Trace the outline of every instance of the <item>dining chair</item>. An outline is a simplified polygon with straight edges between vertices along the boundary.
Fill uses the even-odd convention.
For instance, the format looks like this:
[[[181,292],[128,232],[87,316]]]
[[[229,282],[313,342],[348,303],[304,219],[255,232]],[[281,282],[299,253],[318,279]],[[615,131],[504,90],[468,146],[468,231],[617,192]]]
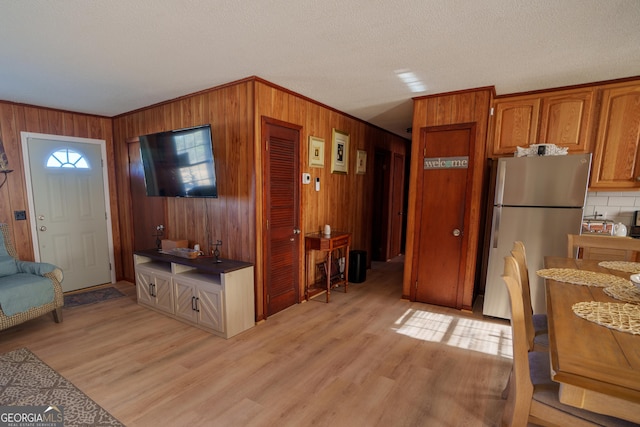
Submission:
[[[588,234],[567,234],[567,256],[570,258],[579,258],[597,260],[601,261],[605,260],[612,261],[635,261],[638,253],[640,253],[640,239],[636,239],[629,237],[607,236]]]
[[[512,249],[511,254],[516,260],[520,276],[522,291],[522,295],[527,340],[529,351],[548,351],[549,344],[547,318],[546,314],[533,314],[529,281],[529,274],[524,243],[520,241],[515,241]],[[501,394],[503,400],[507,398],[511,386],[512,376],[511,374]]]
[[[522,288],[524,309],[525,311],[525,324],[527,331],[527,337],[530,351],[544,351],[548,350],[548,327],[546,314],[533,314],[528,268],[524,243],[521,241],[515,241],[511,253],[517,263],[519,270]]]
[[[551,379],[550,357],[548,352],[529,351],[529,347],[525,322],[525,312],[522,294],[521,277],[516,259],[508,255],[505,259],[503,279],[508,289],[511,309],[512,342],[513,348],[513,366],[511,387],[502,418],[502,426],[523,427],[529,423],[546,426],[631,426],[636,424],[564,404],[559,401],[559,384]]]

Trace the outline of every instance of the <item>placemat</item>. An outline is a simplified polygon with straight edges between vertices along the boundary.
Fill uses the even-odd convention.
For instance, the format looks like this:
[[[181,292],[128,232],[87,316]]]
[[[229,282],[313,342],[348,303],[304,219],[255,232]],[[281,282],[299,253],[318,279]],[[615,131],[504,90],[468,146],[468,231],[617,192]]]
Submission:
[[[603,287],[607,287],[616,284],[626,285],[630,283],[629,280],[610,274],[575,269],[561,268],[551,268],[549,269],[543,269],[536,272],[538,276],[558,281],[580,285]]]
[[[604,293],[616,299],[630,303],[636,304],[640,304],[640,290],[636,287],[630,283],[626,285],[617,284],[604,288]]]
[[[627,272],[635,274],[636,273],[640,273],[640,262],[620,261],[601,261],[598,265],[602,267],[620,271]]]
[[[612,329],[637,335],[640,335],[640,306],[633,304],[598,302],[580,302],[573,305],[572,309],[576,315],[587,320]]]

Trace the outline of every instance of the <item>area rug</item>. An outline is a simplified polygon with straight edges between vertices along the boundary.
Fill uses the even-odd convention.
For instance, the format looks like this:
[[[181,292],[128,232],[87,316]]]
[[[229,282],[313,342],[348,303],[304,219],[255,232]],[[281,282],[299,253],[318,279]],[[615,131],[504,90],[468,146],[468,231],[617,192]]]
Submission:
[[[27,406],[48,406],[62,409],[64,420],[64,426],[123,426],[123,424],[81,391],[27,349],[23,348],[0,355],[0,406],[22,407]]]
[[[119,298],[125,295],[114,287],[104,287],[106,288],[101,288],[84,292],[66,295],[64,297],[64,307],[67,308],[83,305],[92,304],[115,298]]]

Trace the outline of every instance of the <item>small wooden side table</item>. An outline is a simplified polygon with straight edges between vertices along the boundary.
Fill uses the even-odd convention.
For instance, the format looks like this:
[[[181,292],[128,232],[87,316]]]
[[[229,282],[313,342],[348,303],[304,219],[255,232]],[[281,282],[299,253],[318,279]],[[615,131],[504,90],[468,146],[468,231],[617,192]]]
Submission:
[[[326,303],[330,301],[331,288],[344,285],[345,293],[347,292],[348,284],[349,250],[351,238],[351,233],[338,231],[333,231],[329,237],[321,233],[312,233],[305,236],[305,265],[307,269],[305,279],[305,299],[308,300],[322,293],[326,293]],[[326,251],[326,259],[325,280],[322,282],[315,282],[315,266],[310,266],[310,251]],[[333,255],[334,251],[339,251],[343,252],[345,260],[344,272],[336,279],[332,280],[331,274],[332,270]],[[311,272],[314,282],[310,286],[308,277]]]

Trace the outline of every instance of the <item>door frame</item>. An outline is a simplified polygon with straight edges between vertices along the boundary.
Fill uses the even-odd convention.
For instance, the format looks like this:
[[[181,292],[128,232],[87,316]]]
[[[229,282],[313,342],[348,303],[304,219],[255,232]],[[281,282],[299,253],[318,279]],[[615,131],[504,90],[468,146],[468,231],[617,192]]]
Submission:
[[[108,175],[108,159],[106,153],[106,141],[101,139],[95,139],[58,135],[46,134],[21,131],[21,138],[23,163],[29,215],[30,227],[35,262],[40,262],[40,254],[37,236],[37,227],[35,215],[35,209],[33,197],[33,190],[31,177],[30,162],[28,143],[28,138],[52,140],[63,142],[94,144],[99,145],[101,150],[101,155],[103,163],[102,168],[104,195],[108,249],[110,267],[111,283],[116,283],[115,270],[115,264],[113,236],[111,215],[110,197]]]

